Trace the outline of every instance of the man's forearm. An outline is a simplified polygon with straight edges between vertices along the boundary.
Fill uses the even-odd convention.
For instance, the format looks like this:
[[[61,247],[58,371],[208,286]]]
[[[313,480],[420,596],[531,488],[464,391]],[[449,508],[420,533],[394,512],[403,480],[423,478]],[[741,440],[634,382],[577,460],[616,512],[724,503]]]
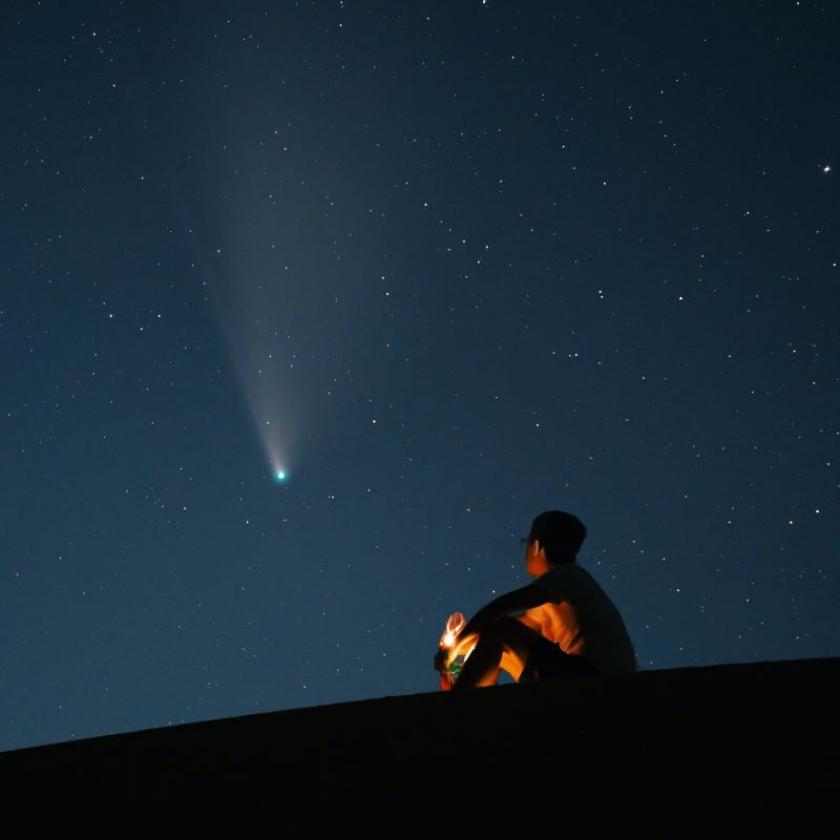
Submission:
[[[491,623],[503,617],[520,615],[532,608],[539,606],[547,601],[546,592],[533,585],[529,586],[501,595],[480,609],[467,623],[459,635],[456,647],[460,649],[465,646],[460,643],[471,637],[481,633]]]

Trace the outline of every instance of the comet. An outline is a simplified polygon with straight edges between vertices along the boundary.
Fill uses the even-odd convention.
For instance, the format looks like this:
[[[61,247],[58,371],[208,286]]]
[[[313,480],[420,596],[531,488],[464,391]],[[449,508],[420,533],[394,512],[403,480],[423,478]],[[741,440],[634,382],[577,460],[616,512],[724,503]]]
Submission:
[[[271,483],[286,484],[299,466],[300,431],[304,428],[304,395],[312,392],[308,382],[309,371],[298,365],[298,358],[308,353],[307,332],[299,327],[301,312],[290,301],[309,300],[314,291],[309,286],[303,298],[303,279],[292,277],[284,261],[296,243],[293,239],[285,240],[281,251],[275,252],[273,243],[277,238],[276,219],[260,209],[264,202],[262,164],[238,174],[234,182],[218,181],[208,173],[212,187],[209,192],[226,196],[232,208],[238,208],[233,216],[209,214],[206,233],[195,241],[196,260],[208,278],[212,298],[240,388],[265,455],[259,474]],[[226,164],[212,168],[223,172]]]

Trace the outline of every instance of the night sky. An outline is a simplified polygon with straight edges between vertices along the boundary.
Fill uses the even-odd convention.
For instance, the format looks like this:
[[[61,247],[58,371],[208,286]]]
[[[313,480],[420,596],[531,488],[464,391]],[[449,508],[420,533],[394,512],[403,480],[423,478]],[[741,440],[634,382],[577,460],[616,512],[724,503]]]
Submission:
[[[840,305],[838,13],[829,3],[343,2],[52,2],[4,4],[0,181],[0,615],[0,749],[211,718],[437,689],[432,657],[446,617],[527,583],[518,540],[544,508],[574,511],[590,528],[581,558],[622,610],[644,669],[840,654],[837,527],[840,504]]]

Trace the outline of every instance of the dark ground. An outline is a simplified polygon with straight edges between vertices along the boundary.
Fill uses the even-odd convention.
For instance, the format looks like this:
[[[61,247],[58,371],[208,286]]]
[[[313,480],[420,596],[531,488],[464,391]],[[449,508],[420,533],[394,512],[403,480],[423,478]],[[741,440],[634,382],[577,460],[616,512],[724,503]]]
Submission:
[[[648,672],[614,678],[498,687],[466,693],[415,695],[229,719],[14,751],[0,755],[0,772],[7,823],[27,824],[33,834],[80,825],[87,834],[173,833],[183,821],[195,828],[234,822],[238,833],[356,833],[397,836],[471,835],[474,830],[549,829],[557,836],[643,832],[643,836],[757,836],[784,830],[796,837],[840,837],[840,728],[840,658]]]

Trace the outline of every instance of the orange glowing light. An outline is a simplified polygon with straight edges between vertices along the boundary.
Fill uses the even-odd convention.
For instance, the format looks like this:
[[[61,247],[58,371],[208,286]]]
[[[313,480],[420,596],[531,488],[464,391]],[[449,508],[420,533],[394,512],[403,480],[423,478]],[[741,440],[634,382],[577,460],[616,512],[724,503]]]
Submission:
[[[439,645],[440,649],[446,652],[445,671],[440,674],[440,686],[442,690],[450,690],[454,683],[461,668],[475,647],[478,638],[474,633],[465,638],[459,636],[467,622],[465,616],[458,611],[449,616],[443,633],[440,638]]]
[[[462,612],[455,612],[448,617],[444,632],[440,638],[439,647],[446,649],[450,649],[454,647],[457,640],[457,636],[466,624],[466,619]]]

